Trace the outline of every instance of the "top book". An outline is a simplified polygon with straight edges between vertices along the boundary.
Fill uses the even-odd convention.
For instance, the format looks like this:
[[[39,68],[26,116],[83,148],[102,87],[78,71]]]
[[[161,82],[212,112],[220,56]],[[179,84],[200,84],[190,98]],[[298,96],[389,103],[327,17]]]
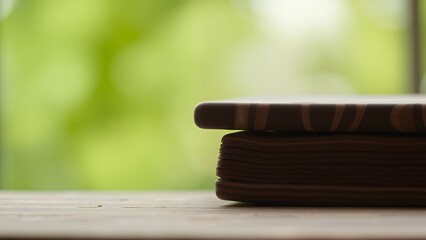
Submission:
[[[350,95],[348,96],[281,96],[259,97],[203,102],[196,106],[194,117],[196,125],[201,128],[214,129],[266,131],[326,132],[387,132],[426,133],[426,95],[402,95],[362,96]]]

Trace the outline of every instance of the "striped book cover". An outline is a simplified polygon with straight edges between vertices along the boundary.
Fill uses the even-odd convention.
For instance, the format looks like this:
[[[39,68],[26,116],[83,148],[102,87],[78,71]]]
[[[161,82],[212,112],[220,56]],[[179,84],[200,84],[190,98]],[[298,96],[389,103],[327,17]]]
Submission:
[[[426,133],[426,95],[394,95],[372,96],[355,96],[277,96],[246,98],[218,101],[203,102],[197,105],[195,109],[194,118],[196,125],[201,128],[216,129],[267,131],[321,132],[390,132]]]

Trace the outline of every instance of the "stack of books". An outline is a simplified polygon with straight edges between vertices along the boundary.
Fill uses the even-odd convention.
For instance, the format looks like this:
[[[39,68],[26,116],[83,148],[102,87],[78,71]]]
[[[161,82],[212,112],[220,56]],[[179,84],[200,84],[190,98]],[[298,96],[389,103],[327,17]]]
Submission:
[[[274,203],[293,205],[366,206],[426,206],[426,97],[419,95],[404,95],[406,96],[286,97],[269,97],[240,99],[199,103],[195,110],[195,122],[200,128],[242,130],[237,132],[225,135],[222,139],[217,170],[216,194],[220,199],[247,202]]]

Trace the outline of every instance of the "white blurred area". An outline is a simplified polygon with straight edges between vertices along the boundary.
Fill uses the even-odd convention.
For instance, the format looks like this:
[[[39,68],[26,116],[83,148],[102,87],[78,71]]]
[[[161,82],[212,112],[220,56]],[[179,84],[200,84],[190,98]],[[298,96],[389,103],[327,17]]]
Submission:
[[[345,27],[348,15],[347,2],[339,0],[301,0],[297,1],[291,0],[253,0],[250,5],[262,25],[273,34],[281,35],[286,38],[291,38],[298,41],[307,41],[311,37],[329,38],[341,32]]]
[[[0,0],[0,20],[1,20],[7,17],[12,11],[15,5],[16,1],[14,0]]]
[[[349,36],[357,22],[353,14],[354,8],[350,1],[331,0],[253,0],[250,3],[251,10],[255,16],[260,33],[248,43],[243,45],[231,64],[231,73],[239,86],[244,86],[248,95],[255,94],[278,94],[289,93],[294,94],[301,93],[346,94],[357,93],[357,89],[352,82],[361,80],[349,79],[342,70],[334,67],[342,63],[351,64],[351,59],[346,58],[345,53]],[[369,21],[384,28],[401,28],[406,25],[405,6],[405,1],[395,0],[362,1],[360,12],[367,17]]]

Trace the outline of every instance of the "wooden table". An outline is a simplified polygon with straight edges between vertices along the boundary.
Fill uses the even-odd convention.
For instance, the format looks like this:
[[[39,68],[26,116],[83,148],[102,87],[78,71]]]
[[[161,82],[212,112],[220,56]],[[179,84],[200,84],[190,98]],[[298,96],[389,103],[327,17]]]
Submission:
[[[0,195],[0,239],[44,238],[61,239],[89,239],[220,239],[384,239],[415,239],[426,238],[426,208],[340,208],[296,207],[263,207],[240,204],[218,200],[212,191],[162,192],[26,192],[2,191]]]

